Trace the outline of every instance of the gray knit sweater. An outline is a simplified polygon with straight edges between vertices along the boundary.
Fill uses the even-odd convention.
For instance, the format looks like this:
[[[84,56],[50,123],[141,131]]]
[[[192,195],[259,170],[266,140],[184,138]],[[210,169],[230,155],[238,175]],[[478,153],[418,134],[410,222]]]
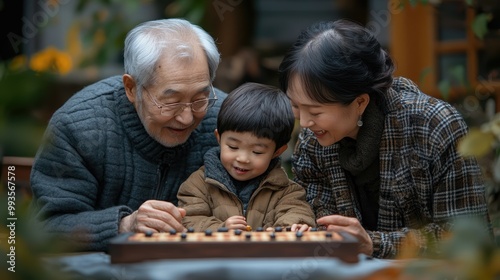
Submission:
[[[31,176],[31,185],[33,192],[32,209],[36,218],[40,221],[48,232],[60,234],[78,245],[78,249],[87,250],[106,250],[109,240],[118,234],[118,228],[121,218],[133,212],[145,201],[150,199],[165,200],[177,204],[177,192],[180,184],[203,164],[203,155],[210,148],[218,145],[213,133],[216,126],[216,117],[222,101],[226,95],[218,90],[217,95],[219,100],[215,106],[210,109],[202,122],[185,144],[174,148],[165,148],[147,134],[133,106],[127,99],[120,76],[115,76],[96,83],[85,88],[70,98],[53,116],[46,131],[44,143],[37,153]]]

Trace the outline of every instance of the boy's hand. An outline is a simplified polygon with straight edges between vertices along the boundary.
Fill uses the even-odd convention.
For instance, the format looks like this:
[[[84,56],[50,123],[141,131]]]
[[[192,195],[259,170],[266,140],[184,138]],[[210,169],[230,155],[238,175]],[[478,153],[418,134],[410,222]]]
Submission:
[[[307,231],[311,228],[308,225],[304,224],[293,224],[291,227],[291,231]],[[276,229],[272,227],[268,227],[267,229],[266,227],[266,231],[273,231]]]
[[[291,227],[291,231],[307,231],[311,228],[306,224],[293,224]]]
[[[247,230],[247,225],[245,217],[241,216],[230,216],[225,222],[225,227],[229,229],[234,229]]]

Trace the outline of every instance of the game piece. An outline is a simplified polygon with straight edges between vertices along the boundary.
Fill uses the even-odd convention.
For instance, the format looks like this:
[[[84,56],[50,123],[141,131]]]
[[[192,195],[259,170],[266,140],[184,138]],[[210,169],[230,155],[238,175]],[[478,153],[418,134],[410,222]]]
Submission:
[[[169,231],[170,235],[176,235],[177,231],[174,229],[172,229]]]
[[[279,226],[275,228],[274,231],[277,232],[282,232],[283,228],[282,230],[282,227]]]
[[[145,236],[147,237],[151,237],[153,234],[153,232],[149,230],[145,232]]]
[[[157,233],[149,235],[148,233],[130,233],[122,234],[112,240],[108,248],[112,263],[131,263],[150,260],[167,259],[208,258],[278,258],[307,257],[320,258],[329,257],[338,258],[346,262],[353,263],[358,261],[358,240],[351,235],[343,232],[323,231],[309,231],[299,232],[285,231],[259,232],[255,231],[251,232],[239,230],[230,230],[222,232],[208,230],[203,232],[185,232],[181,234],[171,235],[167,233]]]
[[[249,225],[246,226],[246,231],[252,231],[252,227]]]

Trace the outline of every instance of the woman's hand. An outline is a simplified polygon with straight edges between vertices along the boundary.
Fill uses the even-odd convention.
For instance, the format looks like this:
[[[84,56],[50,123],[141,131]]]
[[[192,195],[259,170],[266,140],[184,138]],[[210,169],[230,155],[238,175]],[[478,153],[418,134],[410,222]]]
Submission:
[[[352,235],[357,238],[360,244],[359,247],[359,253],[362,253],[371,256],[373,252],[373,243],[371,239],[368,234],[361,225],[358,219],[339,215],[332,215],[328,216],[325,216],[321,218],[317,219],[317,224],[320,225],[325,226],[327,230],[330,230],[338,232],[343,231],[348,233]]]

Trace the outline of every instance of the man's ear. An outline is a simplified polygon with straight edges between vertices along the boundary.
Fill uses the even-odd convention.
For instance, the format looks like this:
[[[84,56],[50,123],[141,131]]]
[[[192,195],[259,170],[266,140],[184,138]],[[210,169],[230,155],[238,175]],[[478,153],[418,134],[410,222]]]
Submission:
[[[122,79],[124,87],[127,97],[130,102],[135,104],[136,98],[137,100],[136,89],[136,83],[134,79],[128,74],[124,74],[122,77]]]
[[[284,145],[278,149],[277,149],[273,155],[273,158],[275,158],[279,156],[287,149],[288,145],[286,144]]]
[[[220,136],[217,129],[215,129],[214,132],[215,138],[216,136],[217,141],[219,144],[220,146]]]

